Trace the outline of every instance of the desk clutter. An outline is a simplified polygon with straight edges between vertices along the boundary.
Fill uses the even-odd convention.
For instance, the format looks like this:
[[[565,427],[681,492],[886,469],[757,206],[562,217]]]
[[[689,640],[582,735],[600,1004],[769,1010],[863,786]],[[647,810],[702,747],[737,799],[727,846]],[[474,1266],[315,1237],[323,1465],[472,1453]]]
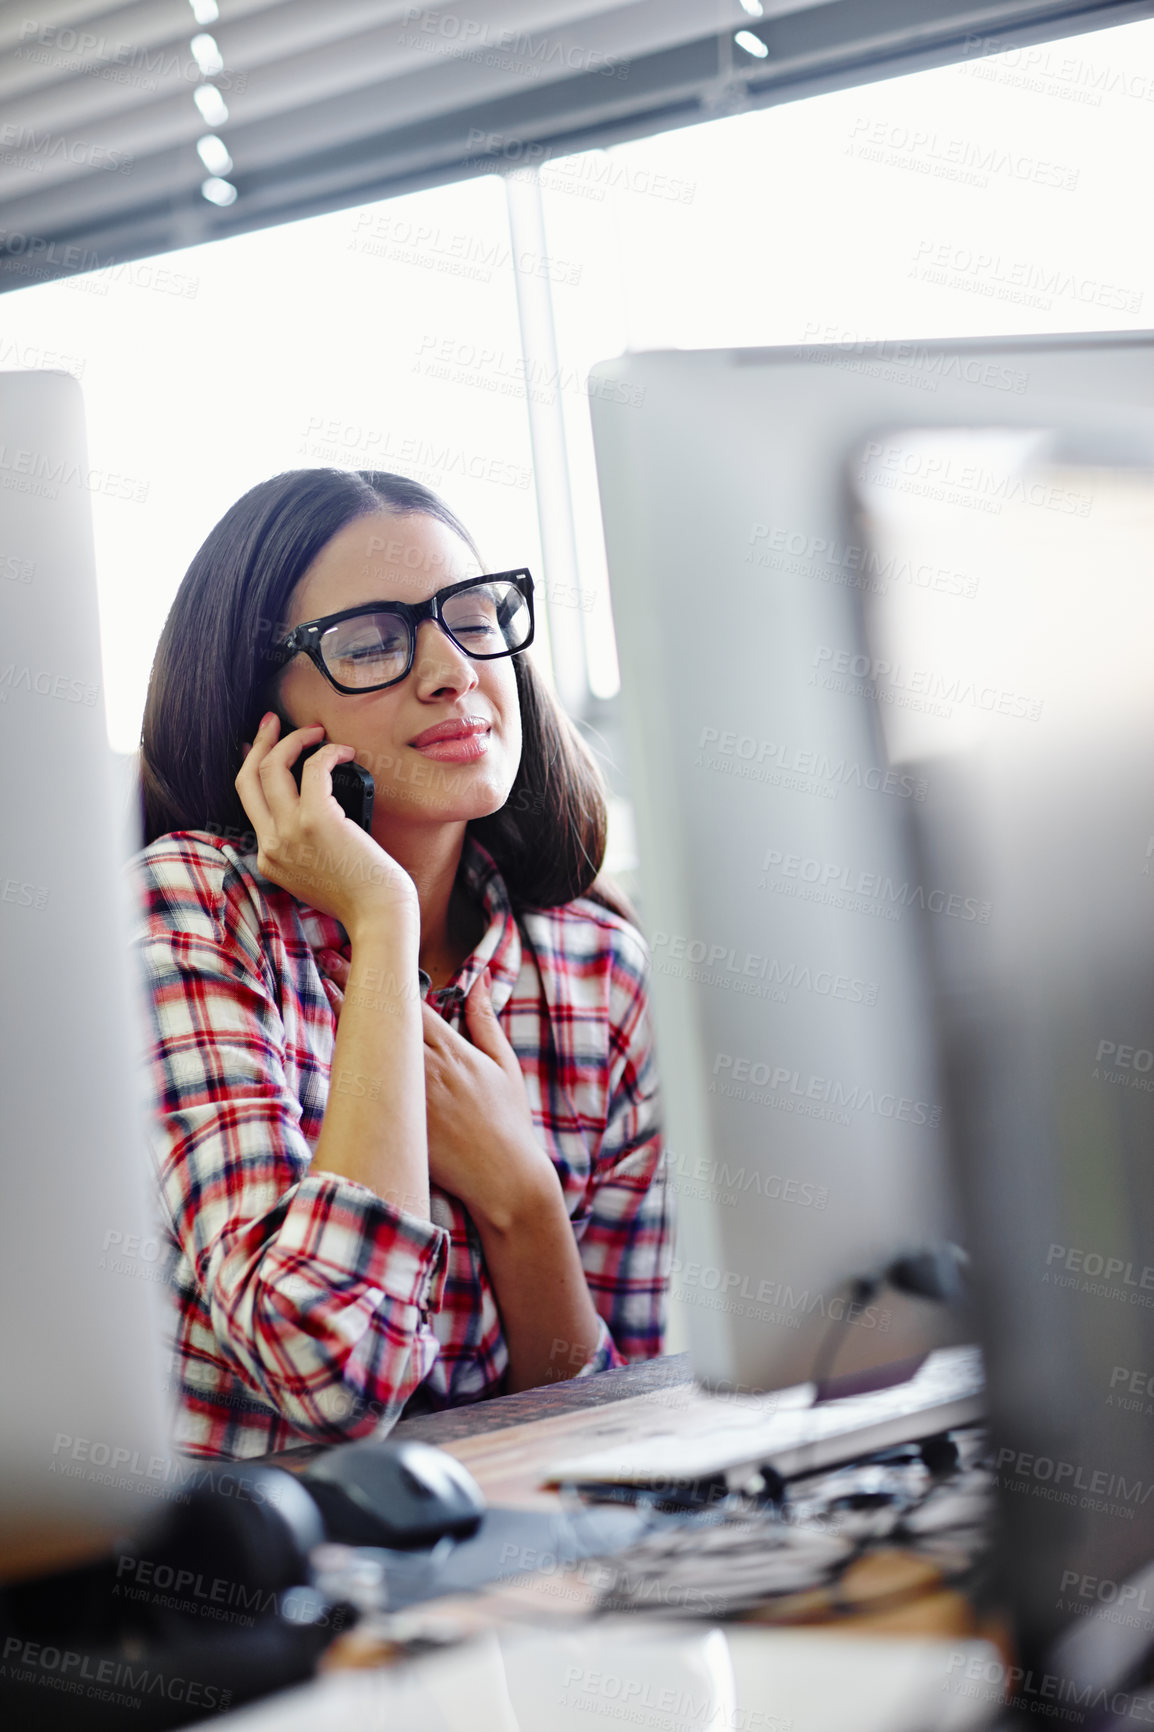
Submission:
[[[413,1654],[523,1621],[561,1625],[632,1616],[647,1622],[723,1621],[785,1625],[817,1624],[889,1612],[947,1589],[980,1589],[990,1540],[994,1481],[984,1432],[968,1427],[820,1474],[725,1494],[699,1507],[673,1507],[667,1498],[643,1496],[626,1505],[600,1487],[595,1497],[566,1493],[563,1512],[489,1510],[478,1536],[460,1543],[447,1539],[421,1557],[369,1548],[325,1547],[314,1554],[317,1583],[327,1598],[355,1606],[359,1625],[349,1644],[367,1664]]]
[[[675,1488],[726,1474],[733,1485],[752,1469],[768,1464],[784,1478],[807,1474],[921,1437],[929,1437],[978,1421],[986,1416],[982,1354],[974,1346],[956,1346],[933,1351],[909,1379],[836,1400],[815,1400],[816,1384],[803,1384],[765,1393],[720,1393],[689,1387],[678,1405],[666,1405],[661,1422],[636,1425],[632,1412],[609,1413],[602,1427],[599,1447],[553,1457],[546,1478],[557,1485]]]
[[[861,1612],[866,1601],[906,1598],[929,1587],[971,1584],[984,1563],[993,1511],[993,1473],[985,1457],[984,1433],[970,1429],[931,1440],[929,1446],[903,1446],[864,1462],[768,1488],[771,1494],[731,1492],[713,1508],[688,1512],[679,1524],[654,1530],[605,1564],[606,1580],[596,1608],[602,1612],[644,1611],[650,1616],[732,1618],[755,1612],[783,1621]],[[884,1549],[926,1566],[886,1577],[887,1585],[866,1594],[848,1584],[861,1561]]]

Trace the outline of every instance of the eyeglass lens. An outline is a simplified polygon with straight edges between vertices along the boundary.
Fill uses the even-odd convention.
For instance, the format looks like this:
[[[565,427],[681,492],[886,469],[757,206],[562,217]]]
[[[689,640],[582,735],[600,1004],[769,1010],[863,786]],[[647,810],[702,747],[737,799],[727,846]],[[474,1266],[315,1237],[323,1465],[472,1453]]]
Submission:
[[[321,636],[321,651],[327,668],[339,683],[348,687],[372,687],[400,678],[409,660],[410,628],[403,615],[385,609],[339,622]],[[507,580],[498,580],[448,596],[441,608],[442,621],[464,652],[477,659],[505,655],[523,647],[529,635],[530,609],[519,587]]]

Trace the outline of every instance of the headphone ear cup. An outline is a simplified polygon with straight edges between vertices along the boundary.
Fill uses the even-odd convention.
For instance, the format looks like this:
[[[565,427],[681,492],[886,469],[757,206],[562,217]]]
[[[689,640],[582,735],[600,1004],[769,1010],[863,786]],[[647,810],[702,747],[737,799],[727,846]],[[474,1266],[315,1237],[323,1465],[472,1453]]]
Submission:
[[[306,1680],[333,1638],[353,1608],[331,1603],[310,1582],[310,1550],[324,1539],[320,1514],[305,1487],[284,1469],[216,1463],[193,1468],[139,1543],[70,1573],[14,1586],[0,1594],[0,1629],[7,1658],[14,1642],[30,1663],[0,1666],[0,1726],[35,1726],[39,1732],[120,1732],[131,1717],[142,1732],[187,1726],[194,1697],[185,1688],[196,1684],[195,1719]],[[54,1669],[38,1674],[31,1659],[68,1651],[83,1670],[77,1676],[109,1682],[110,1689],[73,1695],[43,1686],[61,1681]],[[133,1713],[126,1717],[123,1703],[132,1700]]]
[[[175,1573],[188,1571],[203,1593],[212,1593],[211,1583],[225,1583],[217,1592],[225,1602],[239,1597],[259,1613],[263,1608],[252,1596],[275,1594],[310,1581],[309,1552],[325,1538],[320,1511],[304,1486],[285,1470],[236,1464],[207,1466],[183,1492],[177,1492],[166,1520],[148,1545],[155,1581],[157,1568],[168,1566]]]

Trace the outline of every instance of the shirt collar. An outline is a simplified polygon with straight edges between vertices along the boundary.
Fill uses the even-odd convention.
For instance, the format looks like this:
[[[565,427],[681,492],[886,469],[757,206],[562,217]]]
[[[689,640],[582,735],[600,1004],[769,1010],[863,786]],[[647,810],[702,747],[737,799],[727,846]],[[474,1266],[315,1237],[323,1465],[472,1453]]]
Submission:
[[[500,1013],[511,996],[521,969],[521,942],[509,894],[502,875],[488,851],[467,831],[460,865],[465,886],[486,917],[486,926],[477,944],[446,990],[460,989],[460,996],[465,997],[487,965],[490,970],[493,1011]],[[349,937],[343,927],[334,917],[298,901],[299,918],[306,938],[314,953],[332,950],[347,958],[350,953]],[[432,982],[422,969],[419,973],[422,996],[427,995]]]
[[[465,996],[487,965],[490,971],[492,1004],[495,1012],[501,1013],[511,996],[521,970],[521,941],[506,883],[490,854],[467,831],[462,863],[465,886],[486,915],[488,925],[452,984],[461,986]]]

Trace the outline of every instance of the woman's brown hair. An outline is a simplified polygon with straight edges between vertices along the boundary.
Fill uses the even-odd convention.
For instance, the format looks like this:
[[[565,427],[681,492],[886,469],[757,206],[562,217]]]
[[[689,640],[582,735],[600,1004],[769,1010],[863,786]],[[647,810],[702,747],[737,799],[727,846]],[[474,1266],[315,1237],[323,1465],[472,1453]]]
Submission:
[[[144,845],[173,830],[204,830],[256,846],[250,822],[235,787],[244,741],[253,739],[276,675],[267,651],[285,632],[292,591],[329,540],[354,518],[379,512],[428,514],[458,535],[484,568],[476,546],[463,525],[437,495],[412,479],[388,472],[322,469],[292,470],[252,487],[219,521],[192,560],[165,622],[152,667],[143,721],[140,760]],[[601,775],[579,732],[557,704],[526,654],[512,657],[519,697],[523,739],[521,763],[505,806],[467,827],[495,860],[515,906],[554,907],[587,893],[625,918],[636,918],[619,891],[599,876],[606,840],[606,799]]]

